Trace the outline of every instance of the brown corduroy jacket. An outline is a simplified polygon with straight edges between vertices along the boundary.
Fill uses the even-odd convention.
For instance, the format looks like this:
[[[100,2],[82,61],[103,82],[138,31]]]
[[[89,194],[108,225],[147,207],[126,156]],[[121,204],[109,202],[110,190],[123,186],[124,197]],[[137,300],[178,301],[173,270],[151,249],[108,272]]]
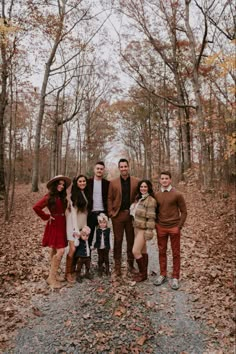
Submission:
[[[108,193],[108,216],[111,217],[115,217],[119,212],[121,206],[122,198],[122,190],[120,177],[119,177],[115,179],[110,181],[110,183]],[[138,178],[131,176],[130,177],[130,203],[131,205],[134,201],[137,193],[137,188],[139,180]]]

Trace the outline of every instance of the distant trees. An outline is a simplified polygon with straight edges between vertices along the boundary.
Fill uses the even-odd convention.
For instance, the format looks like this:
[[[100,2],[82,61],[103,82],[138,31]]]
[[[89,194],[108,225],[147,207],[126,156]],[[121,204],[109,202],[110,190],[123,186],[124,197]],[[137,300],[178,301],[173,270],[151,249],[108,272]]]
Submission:
[[[92,173],[92,167],[96,160],[104,159],[115,146],[121,144],[132,162],[134,173],[143,177],[154,178],[162,168],[172,168],[182,180],[193,167],[202,186],[207,189],[224,181],[230,182],[235,176],[236,129],[235,124],[235,20],[232,2],[187,0],[177,1],[149,0],[111,1],[109,9],[107,1],[98,2],[66,0],[27,0],[7,1],[1,0],[0,23],[0,197],[5,199],[6,219],[10,214],[13,204],[15,182],[32,182],[32,190],[37,191],[40,183],[59,173],[73,175],[79,172]],[[112,5],[118,19],[122,15],[124,33],[118,33],[118,43],[112,38],[115,50],[107,53],[112,59],[119,50],[121,68],[129,77],[130,86],[125,98],[114,71],[111,75],[111,62],[101,55],[110,34],[102,28],[112,12]]]
[[[235,83],[233,72],[235,65],[230,59],[233,45],[231,41],[234,35],[234,20],[231,2],[223,4],[219,1],[210,1],[203,4],[196,1],[187,0],[179,2],[158,0],[154,1],[133,0],[128,2],[119,0],[120,7],[118,11],[128,19],[129,43],[125,45],[126,34],[120,36],[120,52],[122,69],[133,79],[136,84],[130,94],[129,102],[133,102],[133,91],[139,89],[140,94],[136,105],[149,107],[149,114],[143,109],[143,119],[150,117],[151,137],[151,154],[147,154],[148,164],[143,157],[141,166],[152,165],[152,174],[158,173],[162,167],[171,165],[184,177],[185,172],[193,165],[198,168],[198,175],[203,187],[208,189],[229,173],[229,148],[219,140],[220,132],[232,144],[235,128],[229,122],[233,116],[233,97],[231,89]],[[132,112],[129,117],[130,121],[140,122],[140,115]],[[232,173],[235,178],[235,167],[231,161],[230,165]],[[142,124],[142,132],[146,134],[148,130],[145,124]],[[144,173],[149,177],[151,171],[144,167]],[[156,139],[157,151],[152,145]],[[224,63],[220,61],[224,58]]]

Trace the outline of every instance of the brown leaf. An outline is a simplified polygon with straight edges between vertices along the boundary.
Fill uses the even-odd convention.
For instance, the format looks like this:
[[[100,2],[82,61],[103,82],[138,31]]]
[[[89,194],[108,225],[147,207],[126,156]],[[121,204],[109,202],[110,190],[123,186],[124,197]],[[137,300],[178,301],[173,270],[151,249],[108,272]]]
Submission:
[[[143,345],[146,341],[148,339],[146,335],[143,335],[137,339],[136,342],[138,345],[143,346]]]

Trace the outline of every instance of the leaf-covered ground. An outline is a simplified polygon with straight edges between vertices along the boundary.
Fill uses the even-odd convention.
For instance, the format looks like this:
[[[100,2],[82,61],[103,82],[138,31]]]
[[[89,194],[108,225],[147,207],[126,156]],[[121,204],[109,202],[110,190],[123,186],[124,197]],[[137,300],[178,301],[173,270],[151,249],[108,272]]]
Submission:
[[[1,236],[0,245],[0,352],[14,352],[31,353],[111,353],[233,353],[235,341],[235,311],[234,278],[235,262],[234,215],[235,195],[233,190],[229,194],[218,191],[210,193],[200,193],[194,183],[179,186],[185,194],[188,208],[188,218],[182,234],[182,268],[181,289],[175,293],[167,284],[159,288],[152,285],[157,270],[156,241],[152,241],[150,276],[148,281],[137,285],[129,278],[124,267],[122,280],[117,280],[113,275],[109,278],[99,278],[95,275],[93,280],[52,292],[47,286],[44,280],[48,272],[48,250],[41,247],[41,240],[44,224],[32,211],[32,206],[46,190],[31,194],[29,186],[18,186],[14,213],[9,223],[4,223],[2,214],[0,217]]]

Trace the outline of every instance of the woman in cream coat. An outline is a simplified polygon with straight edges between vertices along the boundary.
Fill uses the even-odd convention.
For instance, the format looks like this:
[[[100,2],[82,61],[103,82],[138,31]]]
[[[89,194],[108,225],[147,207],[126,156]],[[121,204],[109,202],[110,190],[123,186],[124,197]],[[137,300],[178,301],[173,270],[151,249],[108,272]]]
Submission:
[[[88,212],[87,210],[88,200],[88,196],[87,179],[85,175],[80,175],[74,179],[71,191],[68,196],[68,207],[66,213],[66,219],[67,237],[69,245],[69,251],[66,260],[66,280],[74,284],[75,280],[72,273],[73,273],[75,266],[73,257],[75,253],[76,249],[76,242],[79,235],[80,231],[83,227],[87,225],[87,216]]]
[[[133,217],[133,223],[135,235],[134,245],[132,251],[138,265],[139,270],[139,274],[134,274],[133,279],[138,282],[143,281],[147,279],[148,259],[147,249],[146,245],[146,241],[152,239],[155,227],[156,211],[157,203],[154,197],[151,181],[143,179],[138,183],[137,192],[137,196],[135,202],[131,206],[130,213]]]

